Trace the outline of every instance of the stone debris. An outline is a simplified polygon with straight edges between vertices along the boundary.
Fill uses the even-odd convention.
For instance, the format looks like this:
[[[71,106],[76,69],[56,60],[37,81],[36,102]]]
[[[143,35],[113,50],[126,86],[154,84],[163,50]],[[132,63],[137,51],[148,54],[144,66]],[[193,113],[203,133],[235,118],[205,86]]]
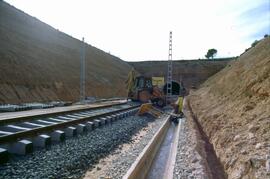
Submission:
[[[195,148],[196,146],[196,142],[194,130],[189,127],[186,120],[184,119],[181,124],[182,126],[180,130],[180,133],[178,147],[178,152],[176,157],[176,161],[174,171],[174,177],[172,178],[179,179],[194,179],[207,178],[204,169],[202,158]]]

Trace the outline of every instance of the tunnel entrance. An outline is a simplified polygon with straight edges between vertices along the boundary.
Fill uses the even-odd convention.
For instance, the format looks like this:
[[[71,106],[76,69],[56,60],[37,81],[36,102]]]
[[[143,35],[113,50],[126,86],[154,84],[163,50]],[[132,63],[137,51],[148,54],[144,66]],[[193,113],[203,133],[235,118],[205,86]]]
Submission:
[[[180,84],[178,82],[172,81],[172,95],[179,95],[180,89]],[[167,84],[166,82],[163,88],[163,91],[166,96],[167,92]]]

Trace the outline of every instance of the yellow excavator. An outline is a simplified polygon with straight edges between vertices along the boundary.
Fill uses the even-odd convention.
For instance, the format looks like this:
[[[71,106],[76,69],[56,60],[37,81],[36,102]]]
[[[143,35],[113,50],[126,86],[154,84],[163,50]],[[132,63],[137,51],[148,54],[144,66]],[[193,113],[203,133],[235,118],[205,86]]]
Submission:
[[[137,114],[139,115],[143,115],[148,114],[156,118],[159,118],[161,115],[166,114],[171,116],[172,118],[172,120],[180,118],[184,115],[182,110],[183,106],[183,97],[179,97],[177,101],[173,107],[174,107],[174,112],[166,112],[153,106],[151,103],[146,103],[142,104]]]
[[[143,103],[147,103],[151,102],[154,105],[160,107],[164,107],[165,105],[165,96],[162,91],[157,86],[153,86],[152,82],[152,78],[141,76],[139,76],[135,77],[135,73],[134,69],[129,73],[127,82],[128,95],[128,99],[130,99],[133,101],[138,101]]]
[[[130,99],[133,101],[138,101],[143,103],[140,108],[138,112],[138,115],[150,114],[152,116],[156,118],[160,117],[161,115],[166,114],[171,116],[173,120],[183,116],[182,109],[182,107],[183,97],[179,97],[176,103],[171,104],[175,110],[177,114],[169,113],[165,112],[160,109],[166,105],[165,96],[162,91],[157,86],[153,86],[152,82],[152,78],[141,76],[139,76],[135,77],[135,72],[133,68],[132,70],[128,76],[128,80],[126,81],[127,85],[128,93],[128,99]],[[155,107],[160,107],[158,108]]]

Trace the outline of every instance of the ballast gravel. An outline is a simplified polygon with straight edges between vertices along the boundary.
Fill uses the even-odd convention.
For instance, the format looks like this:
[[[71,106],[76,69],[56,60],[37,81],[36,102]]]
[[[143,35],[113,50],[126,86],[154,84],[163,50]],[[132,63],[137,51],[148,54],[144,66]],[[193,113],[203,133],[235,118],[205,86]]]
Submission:
[[[123,152],[120,148],[120,152],[116,151],[118,153],[115,158],[111,162],[108,167],[103,173],[100,177],[101,178],[108,178],[119,179],[123,177],[136,159],[159,129],[164,122],[165,121],[165,117],[164,117],[157,119],[152,122],[146,127],[141,130],[143,130],[143,134],[139,134],[142,136],[135,136],[135,140],[139,140],[132,143],[130,144],[128,149]],[[91,178],[92,177],[87,177],[87,173],[85,179]]]
[[[202,164],[202,158],[196,150],[195,136],[194,129],[191,129],[191,128],[185,118],[180,120],[180,125],[181,125],[179,137],[178,146],[175,164],[173,176],[174,179],[199,179],[208,178],[205,174],[203,165]]]
[[[80,178],[83,176],[87,169],[91,168],[99,159],[109,154],[121,144],[130,142],[131,137],[142,128],[148,125],[149,122],[154,120],[146,117],[131,116],[125,119],[119,120],[110,125],[106,125],[96,129],[83,135],[68,139],[65,142],[54,145],[47,149],[38,150],[26,156],[13,156],[9,162],[0,166],[0,178],[40,178],[38,179],[47,178]],[[134,155],[136,154],[136,148],[134,151],[130,151]],[[131,164],[127,162],[125,170]],[[123,160],[118,162],[122,164]],[[137,153],[140,153],[139,149]],[[119,170],[116,167],[115,170]],[[145,143],[142,147],[147,144]]]

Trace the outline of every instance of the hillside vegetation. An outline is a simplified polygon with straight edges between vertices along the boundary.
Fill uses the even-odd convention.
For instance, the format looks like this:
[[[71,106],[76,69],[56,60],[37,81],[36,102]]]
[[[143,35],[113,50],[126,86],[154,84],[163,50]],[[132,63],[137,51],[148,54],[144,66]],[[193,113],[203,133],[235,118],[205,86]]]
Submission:
[[[270,39],[268,36],[255,46],[240,56],[237,60],[230,63],[225,68],[205,82],[200,89],[192,93],[188,98],[195,113],[204,130],[208,136],[215,149],[216,153],[229,177],[234,179],[239,178],[268,178],[270,173],[267,174],[266,166],[267,156],[270,150]]]

